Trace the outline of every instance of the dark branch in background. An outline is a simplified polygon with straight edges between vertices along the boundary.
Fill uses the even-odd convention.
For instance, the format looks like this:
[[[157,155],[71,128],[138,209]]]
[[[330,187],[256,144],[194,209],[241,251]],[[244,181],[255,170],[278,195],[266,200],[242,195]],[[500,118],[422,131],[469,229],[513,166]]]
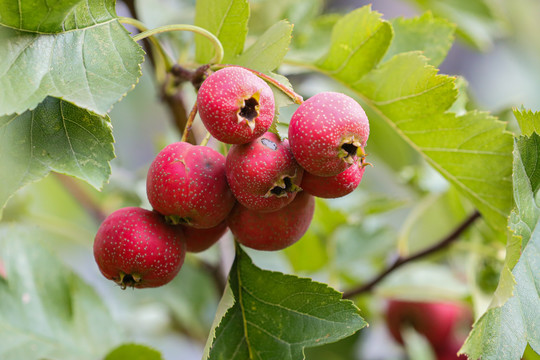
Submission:
[[[53,173],[67,191],[72,195],[83,208],[94,220],[97,224],[101,224],[105,220],[106,216],[105,212],[101,208],[99,204],[84,190],[77,180],[70,176],[65,175],[57,173]]]
[[[218,296],[222,297],[221,296],[225,290],[227,279],[222,271],[220,263],[214,264],[207,262],[199,258],[201,267],[207,271],[212,278],[215,285]]]
[[[476,210],[463,222],[448,235],[437,243],[421,251],[407,257],[398,257],[391,265],[370,281],[356,288],[344,292],[343,298],[350,298],[363,293],[371,291],[374,287],[391,273],[405,264],[434,253],[445,248],[458,239],[461,234],[480,217],[480,213]]]
[[[188,117],[187,111],[180,86],[175,88],[174,92],[170,93],[167,90],[168,86],[167,81],[163,84],[159,84],[161,100],[167,105],[172,117],[173,123],[180,133],[182,133],[185,127]],[[145,50],[153,68],[155,65],[155,60],[153,50],[148,39],[143,39],[142,41]],[[131,15],[134,19],[139,19],[134,0],[125,0],[123,1],[130,11]],[[187,139],[188,142],[192,144],[196,144],[196,140],[192,132],[190,133]],[[171,80],[169,76],[167,80]]]

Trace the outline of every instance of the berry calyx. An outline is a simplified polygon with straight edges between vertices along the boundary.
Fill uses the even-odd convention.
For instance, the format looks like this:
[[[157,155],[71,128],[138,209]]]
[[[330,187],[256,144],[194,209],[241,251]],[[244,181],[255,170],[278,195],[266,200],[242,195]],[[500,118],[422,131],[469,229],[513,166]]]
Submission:
[[[249,143],[232,146],[226,158],[226,175],[229,186],[236,199],[244,206],[252,210],[268,212],[277,210],[290,203],[301,189],[299,186],[303,175],[303,170],[294,159],[287,140],[281,141],[277,135],[269,132]]]
[[[171,281],[179,271],[183,263],[185,255],[185,246],[181,229],[173,227],[167,224],[161,215],[157,212],[135,207],[126,207],[118,210],[109,215],[100,226],[96,235],[93,247],[95,260],[101,272],[106,278],[115,281],[123,290],[127,287],[140,288],[156,287],[161,286]]]
[[[248,70],[240,67],[228,67],[217,71],[211,75],[202,83],[197,96],[197,102],[200,117],[208,131],[218,140],[230,144],[239,144],[246,143],[258,137],[268,130],[273,121],[275,108],[273,94],[269,85],[263,80]]]
[[[263,213],[251,210],[238,203],[229,216],[227,221],[230,229],[238,242],[245,246],[258,250],[274,251],[283,249],[297,242],[306,232],[311,222],[313,216],[315,205],[315,199],[308,193],[301,191],[290,204],[276,211],[267,213]]]
[[[353,99],[344,94],[332,92],[324,92],[315,95],[306,101],[296,110],[291,119],[288,133],[291,149],[298,163],[307,171],[314,175],[321,176],[333,176],[342,172],[365,156],[364,149],[369,136],[369,124],[366,114],[360,105]]]
[[[216,151],[206,146],[195,146],[185,142],[179,142],[168,145],[160,152],[150,166],[147,177],[147,195],[150,203],[154,209],[166,217],[173,224],[183,224],[198,228],[211,228],[224,221],[234,205],[235,200],[228,186],[225,174],[225,157]]]

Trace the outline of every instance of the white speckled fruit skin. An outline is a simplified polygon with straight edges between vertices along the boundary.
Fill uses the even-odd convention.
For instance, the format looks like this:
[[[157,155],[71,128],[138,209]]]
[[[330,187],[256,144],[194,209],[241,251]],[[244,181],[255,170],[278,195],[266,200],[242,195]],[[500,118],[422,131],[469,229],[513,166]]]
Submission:
[[[328,177],[323,177],[314,175],[305,171],[302,181],[301,186],[302,189],[314,196],[322,198],[339,198],[347,195],[356,189],[360,183],[364,173],[365,167],[359,164],[353,164],[340,174]]]
[[[206,128],[217,140],[230,144],[241,144],[249,142],[265,133],[271,125],[274,117],[274,97],[271,89],[266,82],[246,69],[235,67],[227,67],[214,73],[205,80],[198,91],[197,102],[200,116]],[[256,92],[260,92],[259,105],[259,115],[255,120],[256,127],[252,130],[245,121],[239,123],[237,115],[245,99],[250,99]]]
[[[335,176],[351,166],[338,156],[343,138],[355,134],[360,140],[363,148],[366,144],[369,136],[369,122],[363,109],[355,100],[344,94],[332,92],[325,92],[316,94],[300,105],[291,118],[288,135],[292,152],[297,161],[306,171],[318,176]]]
[[[275,134],[268,132],[255,140],[246,144],[231,146],[226,159],[226,172],[227,180],[231,190],[238,201],[244,206],[252,210],[264,212],[275,211],[291,203],[296,195],[296,192],[290,192],[285,197],[265,196],[278,180],[287,174],[291,178],[295,176],[293,183],[298,187],[302,179],[303,170],[295,160],[290,150],[289,143],[286,139],[282,141]]]
[[[228,218],[229,227],[238,242],[250,248],[258,250],[274,251],[283,249],[295,243],[304,235],[308,228],[313,217],[315,206],[315,202],[314,197],[302,190],[290,204],[279,210],[268,213],[263,213],[250,210],[244,207],[238,202]]]
[[[225,219],[236,202],[228,186],[225,173],[225,156],[206,146],[196,146],[183,142],[177,142],[169,145],[160,152],[150,166],[147,177],[147,195],[150,203],[154,209],[163,215],[175,215],[179,217],[189,219],[189,225],[198,228],[210,228],[216,226]]]
[[[127,207],[118,210],[109,215],[102,223],[95,237],[94,246],[94,256],[100,270],[105,277],[116,282],[120,281],[120,272],[127,274],[138,274],[142,279],[133,286],[137,288],[156,287],[161,286],[171,281],[179,271],[183,263],[186,250],[183,238],[183,233],[181,228],[168,225],[158,213],[141,208]]]

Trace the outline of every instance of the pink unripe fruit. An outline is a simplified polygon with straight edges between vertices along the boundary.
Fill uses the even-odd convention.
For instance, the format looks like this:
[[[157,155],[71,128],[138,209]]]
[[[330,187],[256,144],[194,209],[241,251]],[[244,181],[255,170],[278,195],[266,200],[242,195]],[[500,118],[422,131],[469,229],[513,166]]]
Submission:
[[[212,74],[203,82],[198,92],[197,101],[200,116],[206,128],[217,140],[230,144],[242,144],[255,139],[267,131],[273,122],[275,107],[273,94],[269,85],[263,80],[248,70],[240,67],[227,67]]]
[[[134,207],[126,207],[118,210],[109,215],[100,226],[96,235],[93,248],[95,260],[101,272],[106,278],[114,281],[124,289],[128,287],[141,288],[158,287],[170,282],[178,273],[183,263],[186,251],[182,230],[166,223],[164,218],[156,212]]]
[[[299,106],[291,118],[288,135],[292,152],[297,161],[305,170],[314,175],[321,176],[333,176],[342,172],[365,156],[363,150],[369,137],[369,122],[363,109],[355,100],[344,94],[332,92],[323,92],[313,96]]]
[[[150,166],[147,177],[147,195],[150,203],[154,209],[166,217],[171,223],[187,225],[198,228],[212,228],[225,220],[235,203],[235,199],[228,186],[225,173],[225,156],[206,146],[195,146],[185,142],[177,142],[169,145],[160,152]]]
[[[229,228],[239,243],[247,247],[259,250],[264,250],[271,251],[283,249],[293,244],[301,238],[307,230],[311,222],[313,216],[315,205],[315,201],[313,197],[305,192],[300,192],[290,204],[281,209],[274,212],[266,213],[257,212],[246,208],[238,203],[231,213],[228,219]]]
[[[227,156],[226,163],[226,173],[229,186],[236,199],[244,206],[249,209],[263,212],[275,211],[289,204],[294,198],[297,192],[301,190],[299,186],[302,179],[303,170],[294,159],[287,140],[280,141],[277,135],[269,132],[249,143],[232,146]]]

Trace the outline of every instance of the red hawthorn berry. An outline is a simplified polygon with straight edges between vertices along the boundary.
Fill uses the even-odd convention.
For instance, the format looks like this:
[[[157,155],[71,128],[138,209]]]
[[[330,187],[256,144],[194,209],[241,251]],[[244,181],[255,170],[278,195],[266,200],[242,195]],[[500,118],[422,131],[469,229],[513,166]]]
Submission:
[[[313,216],[315,205],[315,199],[308,193],[301,191],[290,204],[279,210],[268,213],[263,213],[250,210],[238,203],[228,217],[228,223],[231,230],[237,241],[247,247],[259,250],[273,251],[283,249],[293,244],[301,238],[307,230],[311,222]]]
[[[268,130],[274,118],[274,98],[270,86],[263,80],[248,70],[238,67],[227,67],[212,74],[203,82],[198,92],[197,101],[200,117],[206,128],[217,140],[230,144],[240,144],[248,142],[258,137]]]
[[[235,203],[235,199],[228,186],[225,173],[225,156],[206,146],[195,146],[185,142],[178,142],[169,145],[160,152],[150,166],[147,177],[147,195],[150,203],[155,210],[166,216],[169,221],[175,224],[183,224],[198,228],[212,228],[225,220]]]
[[[95,260],[101,272],[106,278],[114,281],[124,289],[127,287],[144,288],[161,286],[171,281],[178,273],[183,263],[185,255],[185,245],[181,229],[168,225],[163,217],[156,212],[134,207],[126,207],[118,210],[109,215],[100,226],[96,235],[93,248]]]
[[[403,340],[401,334],[401,329],[405,326],[411,326],[419,333],[427,338],[432,347],[436,349],[446,344],[452,337],[452,333],[457,321],[463,313],[463,309],[454,303],[436,302],[422,302],[398,300],[393,299],[389,302],[386,314],[386,320],[389,331],[396,341],[403,344]]]
[[[226,219],[222,222],[214,227],[206,229],[197,229],[192,227],[186,226],[182,226],[184,234],[186,246],[186,250],[189,252],[201,252],[209,248],[222,238],[221,237],[226,233],[228,228]]]
[[[252,210],[264,212],[275,211],[289,204],[300,190],[299,185],[302,179],[303,170],[297,163],[292,154],[287,140],[280,141],[277,135],[269,132],[249,143],[232,146],[226,158],[226,174],[228,183],[233,194],[242,205]]]
[[[353,99],[344,94],[332,92],[324,92],[315,95],[300,105],[291,118],[288,133],[291,149],[297,161],[305,170],[314,175],[321,176],[333,176],[345,171],[348,167],[357,162],[364,156],[363,151],[369,136],[369,124],[366,114],[360,105]],[[361,153],[360,158],[356,153]]]
[[[362,164],[354,164],[338,175],[327,177],[323,177],[311,174],[306,171],[304,173],[300,187],[305,191],[316,197],[325,198],[337,198],[342,197],[350,193],[356,189],[361,181],[365,168]]]

